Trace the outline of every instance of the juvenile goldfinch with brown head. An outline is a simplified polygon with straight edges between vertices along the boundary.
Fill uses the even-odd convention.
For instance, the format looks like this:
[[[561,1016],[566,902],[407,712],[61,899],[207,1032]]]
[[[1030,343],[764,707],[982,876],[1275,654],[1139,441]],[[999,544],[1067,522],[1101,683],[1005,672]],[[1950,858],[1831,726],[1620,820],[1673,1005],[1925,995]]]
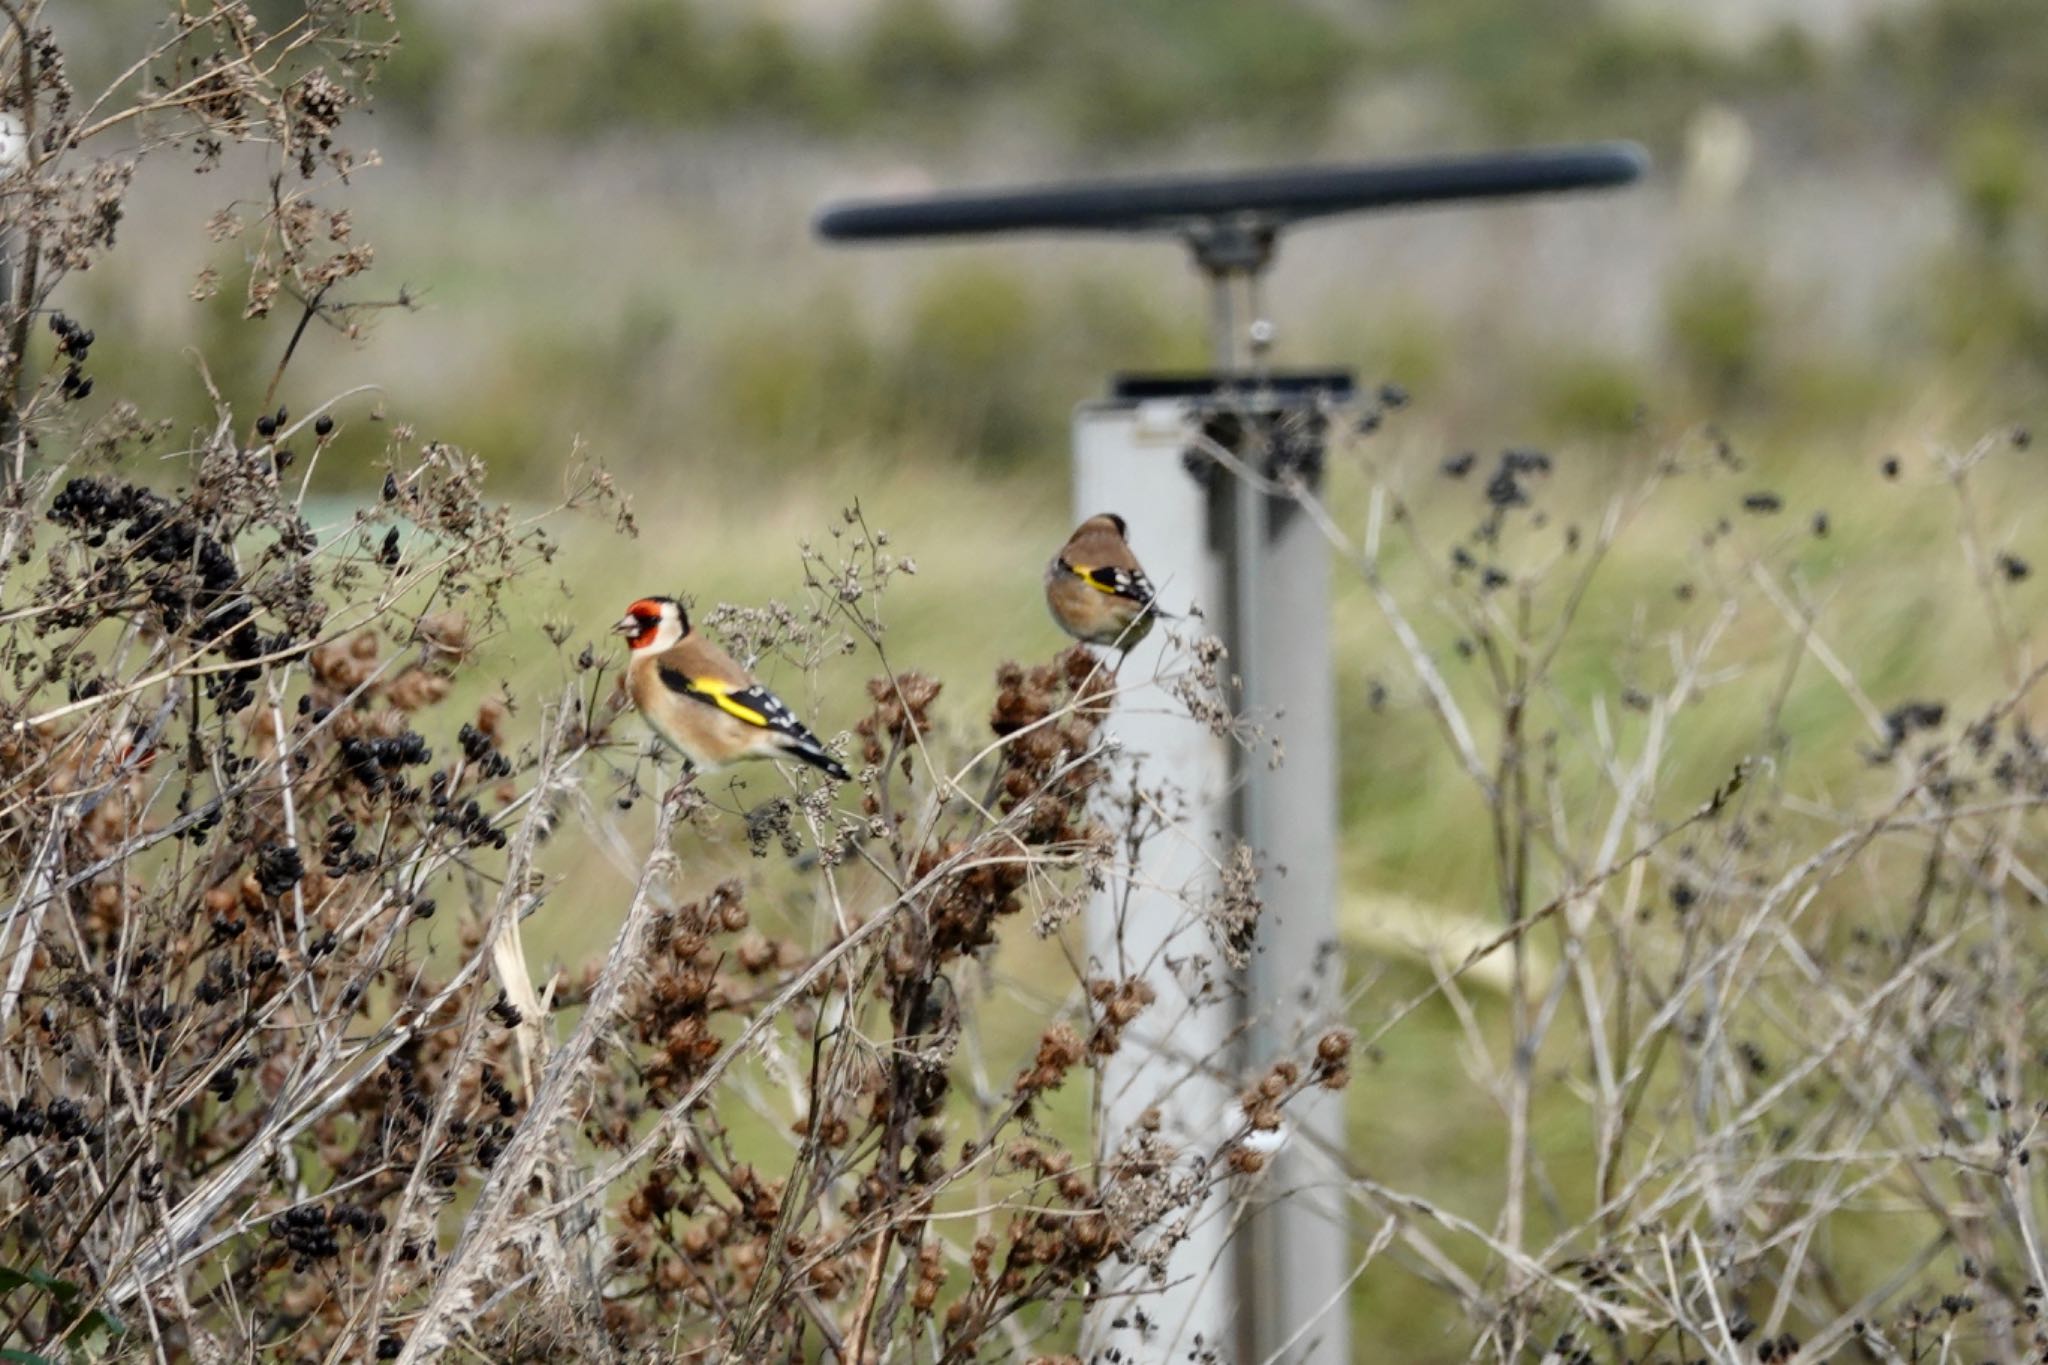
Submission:
[[[1053,618],[1066,633],[1082,641],[1128,651],[1146,636],[1160,612],[1155,602],[1155,591],[1128,544],[1126,520],[1113,513],[1103,513],[1084,520],[1047,567],[1044,578],[1046,599]]]
[[[694,630],[679,602],[669,597],[647,597],[634,602],[615,627],[629,642],[628,688],[639,711],[656,733],[697,769],[714,770],[742,760],[794,758],[819,769],[838,781],[850,781],[850,774],[780,699],[753,680],[724,650]]]

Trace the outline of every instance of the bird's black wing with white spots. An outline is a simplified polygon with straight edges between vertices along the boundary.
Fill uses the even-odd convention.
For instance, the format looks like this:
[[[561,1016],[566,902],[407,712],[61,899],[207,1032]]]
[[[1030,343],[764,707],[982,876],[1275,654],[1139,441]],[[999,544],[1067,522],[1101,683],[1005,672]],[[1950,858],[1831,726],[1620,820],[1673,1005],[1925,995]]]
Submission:
[[[1062,560],[1062,567],[1098,591],[1148,605],[1152,603],[1155,594],[1153,586],[1142,570],[1111,566],[1087,568],[1073,565]]]
[[[715,707],[738,720],[776,735],[787,752],[843,781],[851,776],[826,750],[821,742],[778,697],[756,683],[739,689],[721,679],[693,678],[673,666],[663,665],[658,672],[664,685],[686,698]]]

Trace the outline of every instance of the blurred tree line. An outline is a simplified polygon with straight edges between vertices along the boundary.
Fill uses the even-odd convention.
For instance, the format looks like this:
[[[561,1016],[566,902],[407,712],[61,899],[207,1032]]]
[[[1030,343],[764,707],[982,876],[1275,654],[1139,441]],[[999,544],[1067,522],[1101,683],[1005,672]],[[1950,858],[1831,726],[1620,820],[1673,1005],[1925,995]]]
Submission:
[[[1667,11],[1584,0],[1182,0],[1023,0],[973,8],[943,0],[879,0],[818,26],[738,0],[603,0],[527,8],[479,27],[464,6],[416,0],[400,10],[401,44],[379,79],[379,126],[425,152],[515,147],[534,159],[568,158],[612,140],[738,139],[745,147],[819,148],[837,162],[900,154],[986,178],[991,151],[1027,145],[1034,163],[1073,170],[1309,158],[1625,135],[1649,143],[1666,177],[1682,170],[1701,109],[1731,109],[1753,132],[1762,195],[1812,167],[1884,163],[1897,184],[1938,184],[1954,220],[1937,252],[1887,288],[1870,335],[1819,345],[1801,330],[1805,300],[1733,216],[1720,241],[1687,242],[1659,278],[1654,347],[1592,335],[1570,349],[1528,345],[1472,365],[1473,340],[1424,304],[1367,323],[1336,314],[1297,322],[1293,343],[1406,382],[1449,408],[1472,403],[1535,439],[1624,436],[1644,419],[1750,421],[1794,434],[1860,423],[1901,396],[1900,374],[1948,385],[1991,414],[2029,401],[2048,377],[2048,35],[2037,0],[1932,0],[1887,9],[1838,42],[1790,25],[1732,44]],[[934,263],[877,306],[825,280],[779,288],[774,300],[685,326],[653,295],[578,332],[542,312],[494,339],[489,387],[449,395],[436,415],[455,437],[520,453],[580,434],[619,444],[660,440],[683,425],[709,443],[772,462],[869,447],[972,453],[998,467],[1060,450],[1069,406],[1109,369],[1201,363],[1200,318],[1138,281],[1085,270],[1025,282],[996,258]],[[79,13],[111,37],[140,0],[91,0]],[[532,394],[562,394],[558,430],[532,431]],[[232,342],[226,310],[203,338]]]

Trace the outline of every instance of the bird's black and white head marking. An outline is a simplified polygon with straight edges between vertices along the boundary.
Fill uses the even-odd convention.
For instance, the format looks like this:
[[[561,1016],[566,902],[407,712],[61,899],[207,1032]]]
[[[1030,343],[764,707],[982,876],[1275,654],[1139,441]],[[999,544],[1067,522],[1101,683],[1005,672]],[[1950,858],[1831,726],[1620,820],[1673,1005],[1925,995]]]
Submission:
[[[636,652],[648,649],[660,650],[669,648],[689,632],[689,621],[678,599],[666,596],[654,596],[636,600],[627,610],[626,615],[613,627],[617,632],[627,637],[630,648]]]

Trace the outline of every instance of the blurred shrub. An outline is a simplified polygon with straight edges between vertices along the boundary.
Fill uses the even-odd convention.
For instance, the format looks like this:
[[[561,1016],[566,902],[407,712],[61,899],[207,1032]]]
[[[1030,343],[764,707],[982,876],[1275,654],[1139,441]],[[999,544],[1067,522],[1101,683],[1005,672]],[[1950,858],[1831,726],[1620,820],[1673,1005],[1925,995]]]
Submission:
[[[1870,25],[1869,38],[1853,64],[1864,70],[1867,80],[1895,104],[1902,93],[1919,106],[1917,123],[1932,120],[1936,128],[1956,118],[1970,119],[1992,109],[2038,126],[2048,122],[2048,82],[2041,78],[2048,65],[2048,28],[2037,0],[1930,0],[1922,4],[1898,7]]]
[[[1006,48],[1007,64],[1019,77],[1038,86],[1055,123],[1084,145],[1131,145],[1225,129],[1296,139],[1314,137],[1325,127],[1345,86],[1359,75],[1365,45],[1326,9],[1286,0],[1250,7],[1227,0],[1135,0],[1112,8],[1077,0],[1018,0]]]
[[[1934,255],[1914,296],[1918,317],[1934,345],[1945,358],[1967,358],[1973,369],[1989,370],[2003,357],[2036,376],[2048,372],[2048,255],[2041,251],[2038,137],[2010,113],[1988,112],[1962,119],[1949,149],[1948,170],[1964,232],[1960,240]]]
[[[447,112],[456,69],[457,43],[447,28],[433,18],[434,10],[418,7],[408,12],[402,34],[387,24],[393,44],[389,58],[377,69],[376,106],[381,115],[394,117],[424,131],[431,131]],[[366,19],[366,27],[378,22]]]
[[[1193,292],[1167,293],[1148,282],[1122,273],[1099,272],[1076,275],[1053,300],[1060,313],[1055,330],[1071,343],[1064,349],[1075,388],[1069,403],[1094,390],[1103,375],[1111,371],[1196,369],[1209,364],[1208,339]]]
[[[510,60],[502,98],[508,120],[520,128],[582,134],[621,127],[661,127],[719,123],[741,118],[764,118],[818,128],[829,127],[846,109],[846,86],[839,70],[807,53],[775,18],[755,13],[729,21],[707,18],[685,0],[615,0],[598,8],[574,28],[551,30],[525,43]]]
[[[1396,382],[1419,396],[1444,387],[1453,370],[1451,342],[1441,317],[1413,299],[1398,299],[1375,313],[1362,313],[1353,299],[1340,305],[1328,305],[1316,315],[1301,343],[1283,335],[1290,352],[1314,361],[1334,361],[1356,366],[1363,380]]]
[[[799,314],[752,318],[722,334],[714,351],[712,408],[724,426],[741,439],[769,447],[814,446],[832,436],[880,426],[885,414],[886,359],[863,329],[850,301],[843,293],[829,292],[806,301]]]
[[[1701,260],[1681,270],[1667,288],[1664,304],[1666,338],[1694,391],[1713,404],[1725,404],[1754,391],[1763,371],[1771,321],[1762,283],[1751,264],[1732,256]]]
[[[2036,273],[2014,258],[1966,249],[1940,253],[1927,269],[1919,294],[1921,315],[1931,341],[1945,359],[1967,358],[1973,370],[1985,369],[1987,360],[2003,357],[2026,366],[2036,374],[2048,373],[2048,295]]]
[[[1448,3],[1404,6],[1391,30],[1389,63],[1406,72],[1431,73],[1446,84],[1456,107],[1475,116],[1490,135],[1524,142],[1532,136],[1629,136],[1669,145],[1676,140],[1691,112],[1708,99],[1730,100],[1774,82],[1781,87],[1788,73],[1779,62],[1711,47],[1693,26],[1615,10],[1597,0],[1452,0]]]
[[[919,288],[910,305],[908,330],[897,371],[905,414],[918,413],[920,421],[934,421],[967,451],[1002,462],[1023,454],[1050,429],[1044,405],[1036,401],[1040,359],[1050,338],[1034,296],[1017,270],[975,263],[941,271]]]
[[[962,26],[943,0],[881,0],[857,41],[854,58],[861,87],[876,102],[918,103],[961,96],[995,73],[991,48]]]
[[[1640,428],[1647,404],[1649,381],[1636,367],[1616,357],[1589,353],[1563,358],[1537,379],[1541,414],[1548,425],[1566,434],[1618,435]]]
[[[1780,418],[1786,431],[1819,435],[1858,430],[1874,416],[1894,410],[1901,395],[1889,361],[1835,351],[1827,353],[1803,354],[1776,367],[1772,387],[1774,414]]]
[[[1979,242],[1990,248],[2004,244],[2016,221],[2034,196],[2037,170],[2034,141],[2016,121],[2005,117],[1982,117],[1967,123],[1957,135],[1950,157],[1951,174],[1966,222]]]
[[[1204,359],[1198,327],[1178,327],[1142,287],[1117,277],[1079,276],[1048,295],[1028,274],[982,261],[938,269],[913,290],[900,317],[876,323],[862,318],[846,295],[832,290],[806,298],[789,314],[753,318],[720,336],[698,419],[744,443],[758,460],[803,460],[823,448],[895,444],[996,465],[1054,455],[1063,450],[1072,405],[1101,391],[1105,375],[1116,370],[1197,366]]]

